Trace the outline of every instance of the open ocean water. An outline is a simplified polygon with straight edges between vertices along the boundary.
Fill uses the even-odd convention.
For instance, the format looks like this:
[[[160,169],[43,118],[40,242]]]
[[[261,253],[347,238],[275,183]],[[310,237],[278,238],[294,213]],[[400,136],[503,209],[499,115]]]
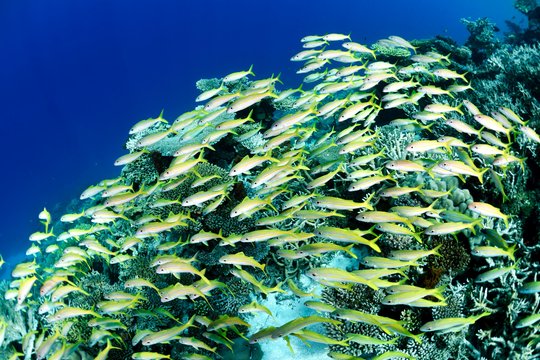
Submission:
[[[469,34],[459,19],[487,17],[505,31],[504,20],[513,20],[526,26],[525,18],[514,9],[511,0],[408,1],[394,0],[378,2],[364,0],[336,1],[139,1],[34,1],[4,0],[0,5],[0,42],[3,55],[0,59],[0,95],[2,134],[0,149],[3,161],[0,187],[3,191],[0,207],[0,253],[5,257],[13,256],[28,247],[28,235],[38,228],[37,215],[45,205],[52,212],[61,211],[88,186],[102,179],[116,177],[120,171],[111,164],[124,152],[122,145],[132,124],[142,119],[156,116],[164,109],[165,118],[179,114],[191,108],[198,93],[194,83],[199,79],[216,77],[254,65],[256,76],[264,77],[279,73],[286,83],[300,83],[301,77],[295,74],[296,65],[288,59],[298,51],[302,36],[332,32],[350,33],[359,42],[370,43],[393,34],[412,39],[445,35],[462,44]]]

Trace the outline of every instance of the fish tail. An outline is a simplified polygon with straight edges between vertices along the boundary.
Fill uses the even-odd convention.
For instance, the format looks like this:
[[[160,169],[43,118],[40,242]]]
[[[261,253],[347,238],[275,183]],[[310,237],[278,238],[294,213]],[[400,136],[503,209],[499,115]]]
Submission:
[[[463,103],[459,104],[456,108],[455,106],[455,111],[459,113],[459,114],[463,116],[464,114],[462,110],[461,109],[462,105],[463,107]]]
[[[506,228],[509,228],[509,217],[508,215],[504,215],[503,220],[505,224]]]
[[[433,296],[440,300],[440,301],[444,301],[445,299],[444,295],[443,294],[446,288],[446,285],[443,285],[434,289],[435,290],[433,294],[431,295]]]
[[[517,244],[514,244],[514,245],[510,247],[506,250],[508,254],[508,256],[512,261],[516,261],[515,260],[514,252],[515,254]]]
[[[442,243],[438,245],[434,248],[432,250],[433,255],[439,256],[440,257],[442,256],[439,252],[438,250],[442,247],[443,244]]]
[[[482,225],[482,219],[479,219],[475,221],[474,220],[471,224],[470,222],[470,229],[474,236],[475,235],[476,235],[475,225],[476,226],[477,224],[480,228],[484,227]]]
[[[371,201],[375,195],[375,192],[372,192],[368,197],[363,203],[365,208],[369,210],[373,210],[374,209],[371,203]]]
[[[381,251],[380,247],[376,244],[376,241],[383,235],[380,235],[375,238],[375,239],[368,241],[368,243],[367,245],[377,252],[380,253]]]
[[[345,248],[347,253],[353,257],[355,259],[357,259],[357,256],[350,250],[353,248],[354,244],[352,244],[350,245]]]
[[[418,233],[411,232],[411,237],[412,235],[414,239],[420,243],[423,243],[422,239],[420,235],[421,234],[423,233],[421,232],[416,232]]]
[[[485,168],[487,169],[480,170],[477,176],[478,180],[479,180],[480,184],[483,184],[483,177],[484,173],[488,171],[489,169],[490,168]]]
[[[271,288],[266,288],[265,290],[267,291],[264,291],[266,294],[274,292],[278,292],[285,293],[285,292],[281,287],[283,283],[284,282],[279,282],[275,287]]]
[[[527,159],[527,157],[523,158],[518,158],[518,161],[522,170],[522,172],[525,172],[524,165],[524,164]]]

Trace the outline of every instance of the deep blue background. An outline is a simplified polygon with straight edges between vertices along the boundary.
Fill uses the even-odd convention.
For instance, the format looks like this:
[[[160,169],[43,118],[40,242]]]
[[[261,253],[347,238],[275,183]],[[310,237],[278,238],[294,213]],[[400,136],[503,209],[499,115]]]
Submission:
[[[489,17],[504,29],[504,20],[515,16],[524,21],[512,7],[513,0],[460,0],[436,1],[430,0],[344,1],[340,0],[206,1],[139,1],[129,0],[53,1],[1,0],[0,5],[0,122],[1,126],[0,203],[0,254],[8,257],[29,247],[28,234],[40,229],[36,216],[44,206],[58,213],[86,187],[103,179],[117,176],[120,170],[112,166],[114,159],[121,155],[128,130],[135,121],[157,115],[164,107],[166,119],[171,119],[193,107],[197,92],[194,84],[199,78],[220,77],[230,72],[247,69],[252,63],[258,78],[281,72],[288,87],[296,87],[301,78],[293,74],[298,66],[287,59],[300,50],[299,39],[304,35],[332,32],[352,33],[354,41],[370,43],[390,35],[398,35],[408,38],[429,38],[443,33],[463,43],[467,36],[466,28],[458,21],[464,17]],[[374,5],[384,1],[385,7]]]

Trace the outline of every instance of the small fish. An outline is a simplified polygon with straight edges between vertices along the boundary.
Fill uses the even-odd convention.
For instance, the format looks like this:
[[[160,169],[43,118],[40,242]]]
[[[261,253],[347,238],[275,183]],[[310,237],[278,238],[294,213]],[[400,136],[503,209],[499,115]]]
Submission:
[[[137,151],[121,156],[114,161],[114,166],[121,166],[129,164],[134,162],[138,159],[144,154],[149,153],[150,152],[146,149],[142,149],[144,150]]]
[[[149,128],[158,123],[167,123],[167,121],[166,120],[162,118],[163,112],[163,110],[157,118],[151,118],[139,121],[129,130],[129,134],[132,134],[139,133]]]
[[[463,111],[461,111],[460,107],[461,109],[462,104],[456,107],[441,103],[435,103],[425,106],[424,110],[429,112],[438,113],[458,112],[460,115],[464,115]]]
[[[408,266],[413,266],[415,267],[420,265],[413,261],[405,261],[390,259],[382,257],[367,256],[369,257],[364,257],[361,261],[364,265],[375,268],[379,268],[393,269],[400,268]]]
[[[239,268],[243,265],[244,266],[249,266],[258,268],[264,272],[266,264],[261,264],[251,257],[247,256],[242,252],[239,253],[224,255],[219,260],[220,263],[225,264],[229,264],[234,265]]]
[[[71,318],[82,316],[91,315],[95,317],[99,317],[99,314],[91,310],[88,310],[75,307],[69,307],[67,306],[57,311],[55,314],[49,316],[47,319],[48,322],[54,322]]]
[[[420,140],[412,143],[408,145],[405,149],[408,152],[417,153],[421,153],[426,152],[444,147],[450,152],[450,148],[447,142],[440,142],[436,140]]]
[[[348,346],[348,339],[342,340],[337,340],[310,330],[304,329],[297,332],[293,332],[291,335],[297,337],[303,341],[309,341],[322,344],[333,345]]]
[[[461,231],[466,230],[470,230],[476,235],[475,226],[481,226],[481,221],[480,219],[470,223],[456,222],[440,223],[432,225],[423,232],[427,235],[439,235],[454,234]]]
[[[468,73],[460,74],[459,74],[452,70],[448,69],[440,68],[442,69],[437,69],[432,72],[432,74],[438,77],[440,77],[444,79],[461,79],[467,83],[468,83],[468,80],[464,76]]]
[[[483,174],[489,170],[487,168],[476,170],[470,166],[462,162],[454,160],[445,160],[439,163],[435,166],[444,170],[449,171],[456,174],[463,175],[468,175],[477,177],[480,183],[483,184]]]
[[[503,220],[507,229],[509,226],[509,221],[508,223],[509,215],[504,214],[497,208],[487,203],[477,202],[473,202],[468,205],[468,209],[481,215],[491,217],[499,218]]]
[[[211,89],[205,91],[199,95],[197,97],[195,101],[198,102],[205,101],[219,94],[221,91],[226,90],[223,83],[217,88]]]
[[[313,301],[309,300],[304,303],[304,307],[305,306],[311,309],[321,312],[330,313],[335,311],[336,309],[335,307],[329,304],[323,302],[317,301]]]
[[[309,277],[313,279],[318,282],[321,282],[325,284],[345,283],[358,284],[362,284],[366,285],[375,290],[379,289],[372,282],[359,276],[341,269],[337,268],[312,268],[305,274]]]
[[[472,255],[483,257],[495,257],[502,256],[510,258],[513,261],[515,261],[514,253],[516,249],[516,243],[514,245],[506,249],[501,248],[493,246],[480,246],[474,247],[471,251]]]
[[[246,71],[241,71],[232,73],[228,75],[223,78],[223,83],[234,82],[232,81],[237,81],[249,75],[255,76],[253,75],[256,75],[252,72],[253,66],[252,64],[249,69]]]
[[[522,133],[529,139],[537,143],[540,143],[540,135],[535,131],[531,128],[527,126],[523,125],[522,124],[519,128]]]
[[[249,342],[250,344],[254,344],[258,343],[262,340],[269,338],[271,338],[272,335],[276,329],[276,327],[270,326],[271,327],[264,328],[261,330],[255,333],[249,338]]]
[[[465,327],[469,325],[473,324],[478,320],[483,317],[491,315],[489,312],[485,312],[475,316],[471,316],[467,318],[445,318],[428,322],[423,325],[420,330],[424,332],[446,332],[459,331]]]
[[[529,327],[540,321],[540,313],[537,313],[527,316],[516,323],[516,328],[520,328]]]
[[[383,223],[378,223],[375,227],[375,229],[386,233],[402,235],[406,235],[414,237],[419,243],[423,243],[419,233],[416,233],[400,225],[389,222],[385,222]]]
[[[510,272],[517,269],[517,265],[519,264],[519,260],[518,262],[515,262],[512,266],[504,267],[497,268],[489,270],[480,274],[475,278],[475,282],[478,283],[490,282],[496,279],[500,278]],[[517,292],[520,292],[519,288]]]
[[[311,244],[307,244],[300,247],[296,250],[296,253],[304,256],[311,255],[316,255],[334,251],[343,251],[347,253],[352,257],[356,259],[357,257],[351,250],[354,244],[344,247],[331,243],[315,243]]]
[[[381,211],[366,211],[358,214],[356,218],[357,220],[362,222],[377,223],[402,223],[408,226],[412,230],[414,231],[414,227],[409,219],[393,213]]]
[[[131,358],[135,360],[154,360],[167,359],[171,359],[170,355],[166,355],[155,352],[135,352],[137,353],[133,353]]]
[[[274,318],[274,316],[270,310],[266,307],[254,301],[249,304],[241,306],[238,310],[239,313],[248,313],[259,312],[263,312],[270,316]]]
[[[400,291],[392,292],[384,297],[381,301],[382,304],[389,305],[404,305],[423,298],[427,296],[435,296],[442,297],[442,293],[445,287],[446,286],[441,286],[443,287],[432,289],[426,289],[415,287],[410,291]],[[386,290],[393,288],[391,287]]]
[[[532,282],[523,283],[523,285],[517,291],[521,294],[532,294],[539,293],[540,291],[540,281],[530,281]]]
[[[286,323],[279,327],[275,328],[270,336],[273,339],[281,338],[286,336],[292,333],[297,332],[302,329],[313,324],[323,323],[330,324],[338,325],[343,322],[337,320],[323,317],[316,315],[310,316],[297,318]]]
[[[351,211],[357,209],[364,208],[362,209],[374,210],[370,202],[373,197],[374,197],[375,193],[372,193],[366,200],[360,203],[350,200],[334,197],[329,196],[315,197],[314,203],[316,206],[328,209],[337,210],[344,210]]]

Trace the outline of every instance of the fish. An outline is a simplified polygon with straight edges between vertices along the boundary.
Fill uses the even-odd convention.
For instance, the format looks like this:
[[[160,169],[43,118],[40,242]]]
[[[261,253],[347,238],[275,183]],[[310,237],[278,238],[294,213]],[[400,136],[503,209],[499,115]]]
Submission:
[[[418,140],[406,146],[405,150],[408,152],[417,153],[421,153],[426,152],[444,147],[450,152],[450,148],[447,142],[440,142],[436,140]]]
[[[402,235],[406,235],[414,237],[419,243],[423,243],[419,233],[416,233],[400,225],[389,222],[384,222],[382,223],[378,223],[375,227],[375,229],[387,233]]]
[[[134,162],[142,156],[142,155],[150,153],[151,152],[146,149],[142,149],[142,150],[137,151],[126,154],[117,158],[114,162],[114,166],[121,166],[133,163]]]
[[[142,344],[145,346],[150,346],[155,344],[159,344],[168,342],[179,335],[185,330],[189,328],[195,326],[193,325],[194,319],[193,315],[185,324],[178,326],[173,327],[159,331],[151,333],[142,338]]]
[[[161,274],[173,274],[188,273],[196,275],[200,277],[204,281],[208,284],[210,284],[210,280],[205,277],[205,273],[206,269],[199,270],[189,263],[179,260],[168,262],[158,266],[156,269],[156,273]]]
[[[269,327],[261,329],[261,330],[255,333],[249,338],[249,342],[250,344],[254,344],[258,343],[262,340],[269,338],[271,338],[272,335],[276,329],[276,327],[270,326]]]
[[[428,322],[423,325],[420,329],[423,332],[442,332],[442,333],[455,331],[459,331],[465,327],[473,324],[477,321],[483,317],[491,315],[490,311],[481,313],[481,314],[464,318],[445,318]]]
[[[324,268],[313,268],[307,271],[306,275],[316,281],[319,281],[335,283],[354,283],[366,285],[374,290],[378,290],[378,287],[373,284],[369,279],[365,279],[360,276],[338,268]]]
[[[232,275],[246,282],[251,284],[261,292],[267,295],[273,292],[278,292],[285,293],[285,291],[281,289],[281,283],[277,284],[275,287],[271,288],[264,285],[256,279],[253,275],[246,271],[241,269],[232,269],[230,272]]]
[[[515,261],[514,253],[516,249],[516,244],[506,249],[504,249],[494,246],[477,246],[471,249],[471,253],[476,256],[483,257],[495,257],[502,256],[510,258],[513,261]]]
[[[449,171],[456,174],[463,175],[468,175],[472,176],[477,177],[480,183],[483,184],[483,174],[489,170],[489,168],[487,168],[476,170],[470,166],[462,162],[454,160],[445,160],[435,165],[444,170]]]
[[[528,139],[533,141],[537,143],[540,143],[540,136],[536,131],[529,127],[525,125],[521,125],[519,128],[519,129]]]
[[[484,272],[480,274],[475,278],[475,282],[478,283],[490,282],[494,280],[502,277],[508,273],[512,271],[517,269],[517,264],[518,266],[519,262],[515,262],[513,265],[506,267],[502,267],[489,270]],[[517,292],[520,292],[519,288]]]
[[[277,212],[277,210],[272,204],[272,199],[268,198],[263,199],[257,198],[250,198],[246,196],[242,202],[233,208],[230,213],[231,218],[237,217],[244,214],[249,213],[253,210],[268,206]]]
[[[540,291],[540,281],[530,281],[532,282],[527,282],[522,285],[517,291],[521,294],[532,294],[539,293]]]
[[[265,273],[265,268],[266,264],[261,264],[252,257],[245,255],[243,251],[235,254],[230,254],[222,256],[218,261],[223,264],[229,264],[234,265],[239,268],[241,266],[248,266],[255,267],[259,269]]]
[[[356,244],[361,244],[366,245],[370,247],[377,252],[381,252],[380,247],[376,243],[379,237],[374,238],[376,239],[369,240],[363,237],[364,235],[369,234],[374,234],[369,230],[365,232],[360,230],[343,229],[335,227],[325,226],[318,226],[314,231],[315,235],[331,240],[341,242],[346,242]]]
[[[241,97],[231,103],[227,108],[226,113],[236,113],[253,105],[259,102],[263,99],[267,97],[277,98],[277,95],[270,90],[262,93],[257,93]]]
[[[460,115],[464,115],[463,110],[462,112],[460,108],[461,108],[462,104],[461,104],[456,107],[441,103],[431,103],[433,104],[426,105],[424,109],[426,111],[436,113],[441,113],[456,112],[460,114]]]
[[[322,302],[309,300],[304,302],[304,306],[305,306],[311,309],[321,312],[330,313],[335,311],[336,309],[335,307],[329,304]]]
[[[291,335],[297,337],[303,341],[309,341],[322,344],[333,345],[348,346],[348,339],[342,340],[337,340],[310,330],[303,329],[297,332],[293,332]]]
[[[260,304],[255,301],[253,301],[249,304],[241,306],[238,310],[239,313],[263,312],[270,316],[274,319],[274,316],[271,311],[267,307]]]
[[[517,328],[521,328],[533,326],[535,324],[539,321],[540,321],[540,313],[537,313],[529,315],[517,322],[516,327]]]
[[[474,212],[484,216],[499,218],[503,220],[507,229],[509,226],[509,216],[504,214],[497,208],[492,205],[487,203],[477,202],[472,202],[468,205],[468,209]]]
[[[167,359],[171,359],[170,355],[166,355],[155,352],[135,352],[137,353],[133,353],[131,358],[135,360],[154,360]]]
[[[420,265],[414,261],[404,261],[386,258],[384,257],[366,256],[360,262],[367,266],[380,269],[381,268],[391,269],[402,268],[407,266],[411,266],[415,267]]]
[[[157,118],[151,118],[139,121],[134,125],[132,127],[129,131],[129,134],[136,134],[148,129],[154,125],[160,123],[168,123],[163,117],[162,119],[163,111],[160,114]]]
[[[376,193],[371,193],[367,199],[360,203],[350,200],[340,198],[336,197],[326,196],[315,197],[314,203],[316,206],[328,209],[337,210],[345,210],[350,211],[361,208],[364,209],[373,210],[373,207],[370,203],[375,194]]]
[[[281,338],[298,331],[306,327],[314,324],[323,323],[337,325],[341,324],[342,322],[337,320],[323,317],[316,315],[310,316],[297,318],[286,323],[276,328],[271,332],[270,337],[273,339]]]
[[[356,220],[363,222],[376,223],[402,223],[406,225],[414,232],[414,227],[409,219],[401,216],[397,214],[388,212],[380,211],[365,211],[357,214]]]
[[[432,225],[425,230],[424,229],[424,234],[429,235],[441,235],[454,234],[461,231],[466,230],[470,230],[474,234],[476,234],[475,226],[481,226],[481,219],[479,219],[471,223],[457,222],[438,223]]]
[[[131,278],[133,279],[129,279],[124,282],[124,287],[127,288],[135,288],[148,287],[154,289],[158,294],[160,293],[160,289],[158,288],[153,284],[149,281],[143,278]]]
[[[468,81],[465,76],[468,73],[460,74],[452,70],[443,68],[441,68],[433,71],[432,70],[432,74],[438,77],[440,77],[444,79],[461,79],[467,83],[468,83]]]
[[[211,322],[207,327],[208,331],[215,331],[223,328],[232,327],[238,325],[243,326],[250,327],[251,325],[238,317],[230,316],[226,315],[222,315],[217,319]]]
[[[95,311],[74,307],[66,306],[59,310],[54,314],[48,316],[47,321],[51,323],[54,322],[72,318],[77,317],[89,315],[96,317],[101,317]]]
[[[350,250],[353,248],[354,244],[344,247],[331,243],[315,243],[311,244],[307,244],[300,247],[296,250],[296,253],[304,256],[311,255],[315,255],[322,254],[327,252],[336,251],[344,251],[352,257],[356,259],[358,257]]]
[[[16,299],[17,299],[17,304],[20,305],[26,300],[30,293],[34,285],[37,280],[37,276],[31,276],[23,279],[21,281],[19,285],[18,291]]]
[[[371,49],[364,45],[354,42],[346,42],[341,45],[345,48],[355,52],[370,54],[374,59],[376,59],[376,55],[375,51]]]
[[[222,79],[223,83],[226,83],[230,82],[237,81],[249,75],[255,76],[254,75],[253,71],[252,73],[253,65],[251,65],[249,69],[246,71],[242,71],[236,72],[229,74]]]
[[[415,287],[409,291],[400,291],[392,292],[384,297],[381,301],[382,304],[389,305],[404,305],[423,298],[427,296],[438,296],[444,300],[442,293],[446,286],[441,286],[443,287],[432,289],[426,289]],[[392,288],[394,287],[388,287],[387,291]]]

